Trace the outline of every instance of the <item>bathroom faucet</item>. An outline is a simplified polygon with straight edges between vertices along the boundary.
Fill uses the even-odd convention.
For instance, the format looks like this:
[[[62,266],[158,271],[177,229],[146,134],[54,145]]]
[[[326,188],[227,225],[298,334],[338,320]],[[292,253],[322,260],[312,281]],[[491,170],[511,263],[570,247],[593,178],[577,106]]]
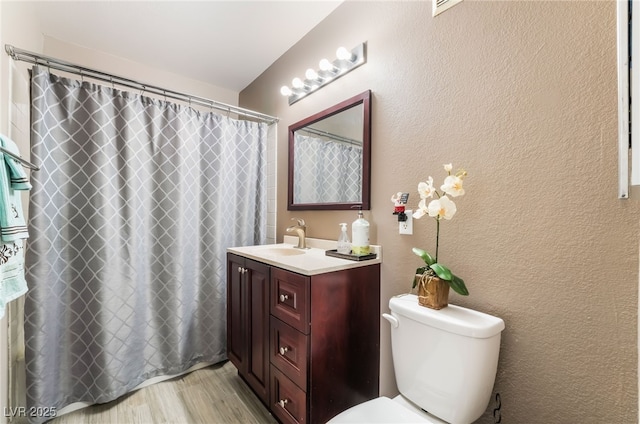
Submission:
[[[294,248],[303,249],[307,249],[306,244],[306,225],[304,220],[299,218],[291,218],[291,220],[297,220],[297,225],[293,225],[285,229],[288,232],[296,232],[298,236],[298,245]]]

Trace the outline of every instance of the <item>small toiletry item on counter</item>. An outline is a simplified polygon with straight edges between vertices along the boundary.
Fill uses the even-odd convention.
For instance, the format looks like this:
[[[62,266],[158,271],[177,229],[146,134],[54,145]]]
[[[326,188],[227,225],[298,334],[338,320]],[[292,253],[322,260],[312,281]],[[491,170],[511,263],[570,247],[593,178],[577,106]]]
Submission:
[[[351,250],[354,255],[366,255],[370,253],[369,236],[369,222],[364,219],[361,207],[359,205],[358,218],[352,224],[352,243]]]
[[[341,233],[338,239],[337,244],[337,252],[343,254],[347,254],[351,253],[351,245],[348,238],[347,231],[347,223],[341,223]]]

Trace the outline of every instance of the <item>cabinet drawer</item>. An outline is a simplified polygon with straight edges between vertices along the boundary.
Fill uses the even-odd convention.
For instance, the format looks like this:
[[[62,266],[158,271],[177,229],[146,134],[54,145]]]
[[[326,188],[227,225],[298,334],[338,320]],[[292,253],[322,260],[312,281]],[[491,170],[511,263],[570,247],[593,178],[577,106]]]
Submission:
[[[272,316],[270,319],[270,332],[271,348],[270,361],[275,366],[304,391],[307,390],[308,339],[307,336]]]
[[[274,366],[272,364],[271,369],[271,401],[270,409],[279,420],[284,424],[306,423],[307,413],[306,394]]]
[[[271,314],[296,329],[306,334],[309,333],[310,310],[309,303],[309,285],[310,281],[309,277],[276,268],[272,268],[271,277]]]

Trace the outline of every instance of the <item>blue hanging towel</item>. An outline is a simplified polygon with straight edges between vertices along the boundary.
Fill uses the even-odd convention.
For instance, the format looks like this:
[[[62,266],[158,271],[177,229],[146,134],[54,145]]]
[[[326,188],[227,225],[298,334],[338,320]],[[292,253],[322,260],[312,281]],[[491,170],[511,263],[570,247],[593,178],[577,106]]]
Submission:
[[[0,245],[0,319],[4,316],[6,304],[11,301],[23,295],[29,290],[25,279],[24,260],[22,241],[18,241],[8,244]]]
[[[20,195],[21,191],[30,190],[32,187],[22,166],[8,155],[0,152],[0,318],[4,316],[6,304],[26,293],[28,289],[24,274],[24,259],[22,241],[29,236],[22,209],[22,204]],[[7,137],[0,133],[0,146],[9,151],[19,156],[19,151],[15,143]]]
[[[15,161],[8,155],[0,152],[0,241],[6,243],[28,238],[29,236],[22,209],[22,204],[20,196],[20,191],[31,189],[31,185],[28,180],[25,172],[21,165]],[[13,153],[19,156],[19,151],[15,143],[10,139],[0,133],[0,145],[4,148]]]

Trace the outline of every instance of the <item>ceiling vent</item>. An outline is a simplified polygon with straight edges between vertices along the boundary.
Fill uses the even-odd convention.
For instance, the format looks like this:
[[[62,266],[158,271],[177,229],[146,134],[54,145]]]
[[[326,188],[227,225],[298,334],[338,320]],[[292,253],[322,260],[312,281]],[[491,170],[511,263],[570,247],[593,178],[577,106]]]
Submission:
[[[433,2],[433,8],[432,13],[434,17],[455,5],[461,2],[463,0],[432,0]]]

